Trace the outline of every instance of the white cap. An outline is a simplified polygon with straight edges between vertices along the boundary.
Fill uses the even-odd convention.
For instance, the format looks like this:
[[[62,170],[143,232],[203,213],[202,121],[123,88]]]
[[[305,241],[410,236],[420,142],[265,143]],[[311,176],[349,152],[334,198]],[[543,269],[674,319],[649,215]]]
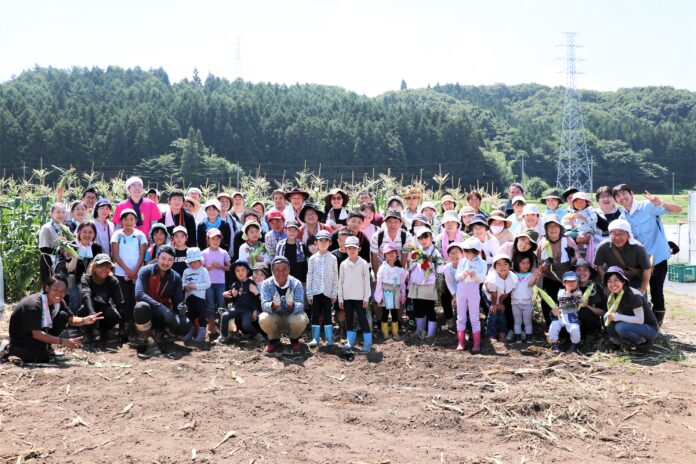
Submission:
[[[518,202],[521,202],[526,205],[526,201],[524,197],[520,195],[513,197],[512,202],[511,200],[511,205],[513,205]]]
[[[415,228],[414,233],[416,237],[416,238],[420,238],[422,236],[427,233],[432,233],[431,229],[430,229],[427,227],[420,226]]]
[[[532,214],[539,215],[539,213],[537,205],[533,204],[525,204],[522,215]]]
[[[208,210],[206,209],[211,206],[215,207],[218,211],[221,211],[221,206],[220,202],[216,198],[212,198],[212,199],[207,200],[204,205],[204,210]]]
[[[434,202],[430,201],[425,201],[427,202],[422,203],[420,207],[418,208],[418,212],[421,214],[424,209],[429,208],[436,212],[437,212],[437,209]]]
[[[479,252],[482,250],[482,243],[478,238],[474,237],[470,237],[463,242],[462,247],[465,250],[475,250]]]
[[[139,182],[142,186],[143,184],[142,178],[134,176],[132,177],[130,177],[126,180],[125,185],[126,190],[128,190],[130,186],[134,183]]]
[[[584,192],[575,192],[572,197],[572,201],[574,201],[577,199],[581,199],[590,202],[592,201],[590,196],[588,193]]]
[[[634,237],[632,233],[632,229],[630,224],[627,220],[623,219],[616,219],[609,223],[608,227],[608,231],[611,232],[614,230],[620,230],[624,231],[628,233],[629,237],[628,243],[632,245],[640,244]]]

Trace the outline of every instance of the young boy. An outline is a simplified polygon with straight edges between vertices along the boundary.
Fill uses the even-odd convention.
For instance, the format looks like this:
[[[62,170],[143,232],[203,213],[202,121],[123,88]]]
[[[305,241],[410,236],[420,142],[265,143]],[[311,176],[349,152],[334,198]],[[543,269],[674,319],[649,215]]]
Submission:
[[[269,257],[272,260],[275,256],[278,243],[287,237],[285,230],[285,216],[279,211],[272,211],[266,214],[266,220],[271,230],[265,234],[264,239]]]
[[[318,252],[309,258],[306,291],[307,299],[312,308],[312,339],[308,345],[311,349],[319,344],[321,327],[323,324],[327,346],[333,346],[333,329],[331,315],[332,306],[336,300],[337,294],[338,269],[336,257],[328,251],[331,244],[331,234],[327,231],[321,230],[316,235]]]
[[[559,333],[563,327],[570,334],[571,346],[567,351],[568,355],[577,352],[577,344],[579,344],[581,339],[580,324],[578,315],[578,311],[582,298],[582,293],[578,287],[578,277],[576,273],[572,271],[567,271],[562,277],[564,288],[560,289],[558,293],[558,306],[552,309],[552,313],[553,317],[548,332],[549,341],[552,345],[552,354],[560,354],[560,347],[558,343]]]
[[[184,271],[187,267],[186,260],[187,252],[188,246],[187,248],[188,232],[185,226],[177,226],[173,229],[171,243],[175,252],[174,262],[172,269],[182,276]]]
[[[154,223],[150,231],[150,246],[147,248],[143,263],[147,264],[154,260],[160,247],[166,245],[169,239],[169,233],[164,224],[160,223]]]
[[[133,318],[133,309],[135,305],[135,287],[138,276],[138,272],[143,265],[145,252],[147,245],[147,240],[144,233],[135,228],[136,222],[136,214],[134,210],[127,208],[120,212],[120,220],[122,227],[111,236],[111,245],[112,255],[116,265],[114,273],[118,279],[124,303],[120,309],[121,315],[119,322],[119,336],[123,343],[128,342],[127,326],[131,325]]]
[[[230,338],[230,333],[229,328],[230,322],[234,321],[236,327],[241,329],[242,332],[250,338],[264,338],[259,334],[258,321],[258,316],[261,308],[260,303],[259,290],[256,282],[250,278],[251,268],[247,262],[242,260],[236,260],[233,266],[234,273],[236,278],[232,284],[230,289],[224,293],[225,298],[230,298],[233,302],[233,306],[222,313],[221,318],[221,330],[222,336],[220,340],[221,343],[227,343]]]
[[[358,319],[363,335],[363,352],[367,353],[371,350],[372,342],[372,333],[367,317],[367,310],[371,293],[369,264],[359,256],[360,242],[357,237],[350,236],[346,239],[345,246],[349,258],[341,264],[338,280],[338,287],[337,294],[340,308],[345,311],[347,334],[347,342],[343,348],[350,351],[355,345],[357,333],[354,329],[354,312],[358,314]]]
[[[254,266],[257,262],[263,262],[267,265],[270,265],[270,258],[265,248],[264,243],[260,241],[261,231],[260,225],[257,222],[251,221],[243,225],[243,238],[246,242],[239,247],[239,259],[247,262],[250,266]]]
[[[506,338],[507,325],[504,302],[510,295],[517,284],[517,277],[511,270],[511,260],[509,256],[503,253],[499,253],[493,257],[493,265],[488,272],[484,285],[487,295],[491,303],[488,316],[487,333],[487,337],[492,341],[496,341],[496,333],[499,342],[504,342]]]
[[[197,343],[201,343],[205,340],[206,326],[206,292],[210,288],[211,282],[209,272],[203,265],[203,256],[199,248],[193,247],[187,249],[186,263],[188,267],[183,271],[182,280],[183,287],[185,294],[185,300],[188,310],[188,318],[192,321],[193,325],[191,331],[184,338],[184,342],[190,342],[194,336]]]
[[[285,225],[285,233],[286,237],[281,239],[275,248],[275,251],[277,255],[286,257],[290,263],[290,275],[298,279],[304,285],[307,280],[308,264],[308,260],[310,255],[307,247],[302,241],[298,240],[299,230],[300,226],[298,221],[288,221]],[[266,234],[266,244],[268,247],[268,237],[270,232]]]

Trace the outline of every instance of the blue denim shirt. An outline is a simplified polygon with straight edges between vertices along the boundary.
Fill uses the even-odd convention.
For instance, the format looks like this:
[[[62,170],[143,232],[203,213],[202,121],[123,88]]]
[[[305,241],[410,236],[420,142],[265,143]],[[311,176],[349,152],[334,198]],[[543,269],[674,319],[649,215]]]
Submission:
[[[649,254],[653,256],[654,262],[654,266],[666,260],[671,256],[669,246],[661,220],[661,215],[668,211],[662,206],[656,206],[647,200],[637,201],[634,199],[631,212],[621,208],[621,218],[627,220],[631,226],[632,232],[635,238],[644,245]]]
[[[260,297],[262,309],[265,312],[284,315],[293,313],[299,314],[304,312],[304,290],[301,282],[292,276],[288,276],[288,280],[286,284],[287,292],[291,292],[294,303],[294,309],[288,307],[286,301],[287,293],[282,298],[277,292],[275,277],[268,277],[260,286]],[[280,307],[275,310],[272,309],[272,303],[275,296],[280,300]]]

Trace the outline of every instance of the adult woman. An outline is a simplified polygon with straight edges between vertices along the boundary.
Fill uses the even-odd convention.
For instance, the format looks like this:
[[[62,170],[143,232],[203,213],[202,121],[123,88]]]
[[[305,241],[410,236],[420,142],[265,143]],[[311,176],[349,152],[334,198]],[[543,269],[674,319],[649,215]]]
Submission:
[[[609,292],[607,303],[606,333],[609,340],[613,345],[620,345],[623,341],[633,344],[638,352],[647,353],[659,330],[658,321],[650,306],[640,292],[629,285],[629,280],[620,267],[610,267],[605,274],[603,281]]]
[[[56,267],[56,273],[66,276],[68,283],[69,305],[72,311],[76,311],[79,306],[79,284],[84,273],[95,256],[103,252],[101,245],[95,242],[96,234],[96,228],[94,224],[90,222],[83,222],[78,227],[76,240],[73,245],[77,246],[77,251],[69,260],[66,258],[60,260]]]
[[[360,206],[359,211],[364,215],[364,221],[362,226],[360,230],[364,233],[368,240],[371,240],[372,236],[377,232],[378,232],[379,228],[374,222],[375,212],[375,208],[374,204],[370,203],[365,203]]]
[[[120,202],[116,207],[113,220],[116,225],[120,225],[120,218],[121,212],[125,209],[134,209],[136,216],[136,223],[135,228],[141,231],[147,236],[150,230],[152,223],[159,222],[161,217],[161,213],[156,203],[143,197],[143,181],[138,177],[130,177],[126,182],[125,186],[128,193],[128,198]]]
[[[304,204],[306,202],[310,195],[308,192],[298,187],[296,187],[291,190],[285,193],[286,200],[288,201],[293,209],[294,219],[295,220],[299,219],[299,215]]]
[[[326,230],[332,233],[333,231],[331,227],[320,222],[323,220],[323,213],[318,205],[311,203],[306,203],[303,207],[300,213],[300,221],[305,224],[300,228],[299,235],[301,241],[307,245],[308,240],[312,237],[315,237],[320,230]]]
[[[496,210],[491,212],[490,216],[486,220],[488,224],[491,235],[496,238],[501,246],[505,243],[512,241],[514,238],[513,234],[508,230],[512,227],[512,222],[504,216],[503,211]]]
[[[598,231],[597,238],[605,238],[609,236],[608,224],[615,220],[620,218],[622,212],[616,207],[616,202],[608,186],[601,186],[596,191],[595,197],[599,205],[599,209],[595,209],[598,216],[597,227]]]
[[[479,240],[482,245],[481,257],[489,266],[493,264],[493,258],[498,252],[500,245],[497,239],[490,234],[488,224],[482,216],[476,215],[470,220],[470,227],[471,235]]]
[[[482,215],[485,219],[489,216],[484,212],[480,208],[482,201],[482,195],[477,191],[470,191],[466,196],[467,204],[473,209],[475,214]]]
[[[471,221],[476,214],[475,209],[470,206],[466,205],[461,208],[459,214],[461,221],[461,230],[469,233]]]
[[[540,237],[544,237],[544,231],[542,223],[540,220],[540,215],[538,209],[536,205],[525,205],[522,213],[523,219],[518,228],[518,232],[522,232],[526,230],[534,230]]]
[[[67,289],[67,283],[62,276],[53,276],[48,278],[44,284],[43,291],[26,297],[17,304],[10,317],[9,330],[10,341],[9,354],[16,356],[28,363],[42,363],[49,362],[51,353],[49,345],[57,345],[72,348],[78,347],[82,338],[64,338],[60,337],[61,332],[69,325],[76,326],[91,325],[103,317],[98,313],[83,318],[74,316],[63,300]]]
[[[346,221],[348,217],[348,212],[345,208],[349,202],[349,198],[346,192],[338,188],[333,188],[330,193],[324,197],[325,203],[324,213],[326,214],[326,224],[335,230],[339,230],[346,225]]]
[[[457,203],[453,196],[449,194],[447,194],[442,197],[440,201],[442,210],[443,213],[447,211],[457,210],[456,209]]]
[[[556,301],[558,292],[562,287],[562,283],[561,276],[566,272],[570,271],[574,265],[576,258],[579,254],[577,246],[572,238],[564,236],[565,231],[556,215],[547,215],[544,220],[544,224],[545,236],[537,250],[537,257],[543,274],[542,289]],[[551,309],[546,302],[542,301],[542,310],[547,326],[551,323],[551,319],[550,313]]]
[[[80,287],[82,305],[76,314],[82,318],[100,313],[103,319],[98,322],[99,340],[104,345],[108,340],[108,331],[117,325],[120,319],[120,314],[116,308],[123,304],[123,299],[118,280],[113,275],[114,264],[107,254],[97,254],[87,271],[82,277]],[[94,338],[94,326],[84,326],[85,343],[90,343]]]
[[[587,261],[583,259],[578,259],[574,268],[579,280],[579,288],[584,294],[588,287],[592,284],[592,289],[588,298],[582,301],[578,314],[580,322],[581,335],[584,339],[588,336],[598,335],[601,331],[602,323],[602,317],[606,311],[606,303],[603,289],[597,278],[597,273],[593,266]]]
[[[95,203],[93,215],[94,219],[93,222],[97,231],[95,241],[100,244],[102,248],[102,252],[110,256],[110,240],[115,230],[115,225],[109,219],[112,209],[112,204],[107,198],[101,198]]]
[[[512,223],[511,227],[512,231],[517,231],[520,224],[524,223],[523,214],[524,208],[526,205],[526,200],[521,196],[517,196],[512,199],[512,208],[513,212],[507,216]]]
[[[63,222],[69,229],[71,233],[75,234],[77,227],[81,224],[86,221],[87,209],[84,204],[81,200],[75,200],[71,205],[70,214],[70,218]]]
[[[200,250],[204,250],[208,247],[207,242],[207,231],[214,228],[218,229],[222,234],[222,241],[219,247],[228,251],[232,242],[232,233],[229,224],[221,219],[220,212],[221,208],[220,203],[217,199],[211,199],[206,202],[204,208],[206,214],[206,218],[198,224],[196,233],[197,239],[197,245]]]
[[[168,210],[164,213],[160,219],[160,223],[164,224],[167,229],[168,235],[173,234],[174,227],[181,226],[187,229],[187,240],[186,244],[189,248],[197,246],[197,223],[192,213],[185,208],[185,199],[183,190],[179,189],[172,189],[168,195]],[[148,233],[151,237],[152,227]],[[151,259],[155,258],[154,254]]]
[[[263,202],[257,201],[251,204],[251,210],[258,213],[258,221],[261,226],[262,232],[264,234],[270,231],[270,227],[265,219],[266,212],[266,208]],[[239,224],[243,225],[244,221]],[[244,219],[244,215],[242,215],[242,219]]]
[[[194,187],[188,189],[187,196],[194,200],[194,207],[191,213],[193,214],[196,224],[198,224],[205,220],[206,215],[204,209],[200,207],[203,200],[201,190],[195,187]]]

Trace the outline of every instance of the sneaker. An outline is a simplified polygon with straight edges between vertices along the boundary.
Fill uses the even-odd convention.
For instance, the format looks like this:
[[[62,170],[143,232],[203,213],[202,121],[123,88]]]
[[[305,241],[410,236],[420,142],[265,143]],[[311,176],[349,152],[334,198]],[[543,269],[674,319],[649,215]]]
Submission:
[[[515,338],[515,335],[513,330],[509,330],[507,334],[506,341],[509,343],[513,342]]]
[[[571,345],[566,352],[566,354],[577,354],[578,352],[577,348],[577,344],[571,344]]]
[[[220,333],[219,332],[215,332],[213,333],[209,333],[208,336],[209,342],[214,342],[220,335]]]
[[[515,343],[518,344],[522,343],[522,335],[520,334],[516,334],[515,337]]]
[[[561,351],[558,343],[554,343],[552,346],[551,350],[554,355],[560,354]]]
[[[154,337],[148,337],[144,344],[145,344],[145,347],[144,354],[151,357],[154,356],[160,356],[162,353],[157,344],[153,338]]]
[[[270,343],[267,343],[264,349],[264,352],[268,353],[272,353],[275,352],[277,348],[277,345],[278,344],[269,342]]]
[[[217,344],[228,344],[231,342],[231,338],[230,335],[224,336],[225,335],[221,335],[215,342]]]
[[[638,344],[635,347],[636,352],[641,354],[645,354],[649,353],[652,346],[652,342],[650,341],[645,341],[644,343]]]

